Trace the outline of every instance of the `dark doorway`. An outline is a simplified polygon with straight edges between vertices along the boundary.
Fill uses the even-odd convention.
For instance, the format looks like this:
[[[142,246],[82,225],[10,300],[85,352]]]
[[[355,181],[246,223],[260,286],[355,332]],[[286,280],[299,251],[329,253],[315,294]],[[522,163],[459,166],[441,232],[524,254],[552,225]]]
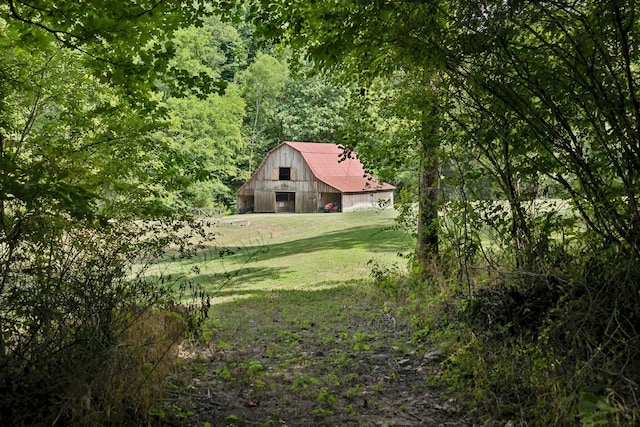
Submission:
[[[295,192],[276,192],[276,199],[275,212],[295,212]]]

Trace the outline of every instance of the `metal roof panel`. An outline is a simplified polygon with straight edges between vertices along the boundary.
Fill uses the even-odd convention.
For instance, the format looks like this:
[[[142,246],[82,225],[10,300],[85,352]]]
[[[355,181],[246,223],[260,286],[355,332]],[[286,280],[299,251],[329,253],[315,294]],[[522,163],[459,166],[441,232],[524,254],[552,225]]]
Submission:
[[[345,156],[343,147],[338,144],[302,142],[283,142],[302,154],[304,159],[316,177],[320,180],[342,192],[360,192],[392,190],[394,186],[374,179],[370,174],[366,173],[362,164],[352,152],[349,157]]]

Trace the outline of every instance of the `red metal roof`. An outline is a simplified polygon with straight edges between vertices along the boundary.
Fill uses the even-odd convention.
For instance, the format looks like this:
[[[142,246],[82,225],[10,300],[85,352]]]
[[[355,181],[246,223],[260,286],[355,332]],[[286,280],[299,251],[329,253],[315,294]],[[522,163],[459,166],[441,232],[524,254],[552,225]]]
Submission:
[[[336,144],[303,142],[283,142],[301,153],[306,162],[314,174],[316,178],[341,192],[347,193],[354,192],[392,190],[394,186],[374,179],[371,175],[366,173],[362,164],[352,152],[349,158],[344,158],[344,152],[342,147]]]

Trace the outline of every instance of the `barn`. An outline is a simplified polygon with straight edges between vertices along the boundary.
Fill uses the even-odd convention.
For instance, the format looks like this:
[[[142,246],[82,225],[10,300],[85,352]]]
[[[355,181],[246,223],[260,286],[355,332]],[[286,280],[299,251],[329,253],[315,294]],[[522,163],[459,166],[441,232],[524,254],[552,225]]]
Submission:
[[[336,144],[303,142],[284,142],[268,153],[259,167],[247,182],[243,184],[236,193],[237,208],[239,213],[254,212],[321,212],[327,204],[333,203],[343,212],[378,208],[380,200],[389,201],[393,206],[393,194],[394,186],[376,180],[364,171],[364,167],[355,155],[345,158],[342,147]]]

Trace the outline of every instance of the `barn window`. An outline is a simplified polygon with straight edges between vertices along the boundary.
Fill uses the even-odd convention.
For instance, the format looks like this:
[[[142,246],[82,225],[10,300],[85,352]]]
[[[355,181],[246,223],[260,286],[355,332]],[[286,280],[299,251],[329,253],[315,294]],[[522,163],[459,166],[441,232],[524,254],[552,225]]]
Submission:
[[[285,192],[281,192],[283,193],[278,192],[277,194],[276,192],[276,202],[286,202],[295,201],[295,193]]]
[[[289,167],[280,167],[279,170],[279,180],[283,181],[287,181],[291,180],[291,168]]]

